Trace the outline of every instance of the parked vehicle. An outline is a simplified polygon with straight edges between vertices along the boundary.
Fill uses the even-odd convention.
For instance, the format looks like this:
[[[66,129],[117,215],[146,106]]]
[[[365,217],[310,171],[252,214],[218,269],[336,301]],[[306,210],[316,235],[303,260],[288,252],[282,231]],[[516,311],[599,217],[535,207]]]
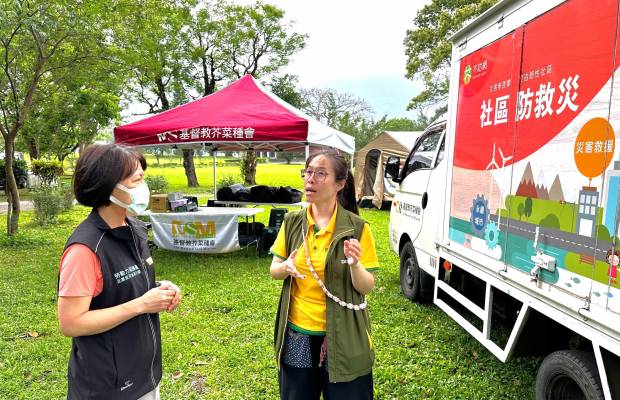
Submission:
[[[26,162],[22,159],[14,159],[13,164],[13,174],[15,178],[18,188],[25,188],[28,183],[28,167]],[[0,188],[4,188],[6,184],[6,175],[4,165],[4,158],[0,158]]]
[[[400,255],[401,287],[407,299],[431,300],[503,362],[508,360],[517,348],[546,356],[537,373],[536,399],[620,399],[620,292],[617,271],[620,260],[620,160],[616,137],[620,124],[619,34],[617,28],[619,0],[561,0],[538,1],[502,1],[454,35],[448,110],[445,118],[428,126],[400,170],[397,157],[389,158],[385,174],[398,184],[391,211],[389,232],[392,248]]]

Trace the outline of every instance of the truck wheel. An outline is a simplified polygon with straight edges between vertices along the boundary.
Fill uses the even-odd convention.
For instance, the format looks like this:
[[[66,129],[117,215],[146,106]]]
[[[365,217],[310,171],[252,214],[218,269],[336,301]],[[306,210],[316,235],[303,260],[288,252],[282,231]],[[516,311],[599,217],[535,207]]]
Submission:
[[[20,188],[22,189],[26,187],[27,183],[27,178],[22,176],[20,176],[16,181],[18,188]]]
[[[415,250],[411,242],[406,242],[400,253],[400,279],[401,289],[405,297],[412,301],[419,300],[420,298],[420,271],[415,253]]]
[[[593,354],[585,351],[569,350],[563,350],[552,353],[544,359],[538,371],[536,383],[536,400],[571,399],[596,400],[604,400],[601,384]]]

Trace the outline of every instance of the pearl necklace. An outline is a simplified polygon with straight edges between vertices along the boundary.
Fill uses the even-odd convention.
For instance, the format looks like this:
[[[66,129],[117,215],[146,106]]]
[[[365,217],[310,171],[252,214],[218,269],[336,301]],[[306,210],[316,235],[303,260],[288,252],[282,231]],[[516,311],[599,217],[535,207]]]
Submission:
[[[365,300],[359,305],[348,303],[334,295],[328,290],[323,282],[318,275],[316,271],[312,265],[306,240],[306,235],[304,231],[302,225],[302,235],[306,260],[311,273],[326,296],[341,306],[356,311],[363,310],[368,306]]]

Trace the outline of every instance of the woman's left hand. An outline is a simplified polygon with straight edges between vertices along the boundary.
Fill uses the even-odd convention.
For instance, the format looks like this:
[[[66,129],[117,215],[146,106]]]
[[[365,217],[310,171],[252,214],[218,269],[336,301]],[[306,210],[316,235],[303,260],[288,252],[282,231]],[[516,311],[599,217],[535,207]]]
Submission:
[[[160,282],[160,287],[163,288],[173,290],[175,291],[175,295],[171,302],[169,307],[166,311],[171,312],[173,311],[177,308],[180,303],[181,299],[181,291],[179,287],[170,281],[164,280]]]
[[[347,263],[351,266],[356,266],[359,261],[362,252],[361,248],[360,243],[357,239],[344,240],[344,253],[347,258]]]

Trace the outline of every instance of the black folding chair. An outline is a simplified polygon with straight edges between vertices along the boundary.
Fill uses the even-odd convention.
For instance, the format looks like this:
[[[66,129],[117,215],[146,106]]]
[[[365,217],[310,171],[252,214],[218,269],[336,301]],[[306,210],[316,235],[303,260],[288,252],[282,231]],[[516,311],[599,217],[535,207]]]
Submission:
[[[269,226],[264,229],[261,236],[260,240],[259,249],[259,257],[263,257],[268,255],[271,247],[275,241],[280,228],[284,220],[285,215],[288,210],[284,208],[272,208],[270,214],[269,222]]]

